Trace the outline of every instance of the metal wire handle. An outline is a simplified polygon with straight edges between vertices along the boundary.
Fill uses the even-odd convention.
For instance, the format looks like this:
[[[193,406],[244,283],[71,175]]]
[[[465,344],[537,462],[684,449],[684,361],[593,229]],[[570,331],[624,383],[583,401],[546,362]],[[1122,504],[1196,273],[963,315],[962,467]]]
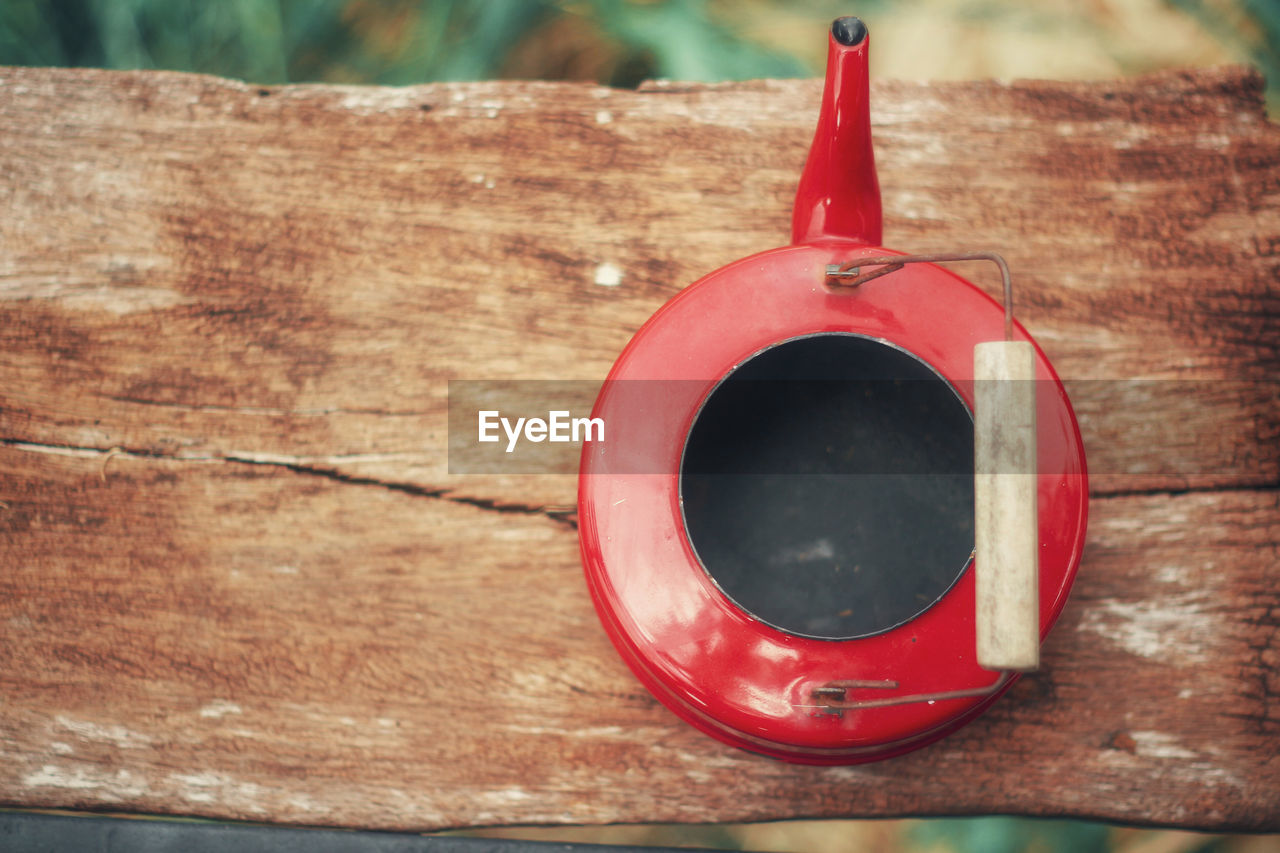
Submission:
[[[827,283],[833,287],[851,289],[915,263],[943,263],[986,260],[997,264],[1002,278],[1005,340],[1013,340],[1013,302],[1011,276],[1007,263],[1001,255],[993,252],[964,252],[885,256],[862,258],[842,264],[827,264],[825,275]],[[999,692],[1014,676],[1011,671],[1001,671],[994,682],[986,686],[928,693],[919,693],[875,699],[848,699],[849,691],[857,689],[896,689],[900,684],[896,681],[845,680],[831,682],[812,690],[813,704],[799,705],[795,707],[812,708],[821,714],[843,716],[844,711],[887,707],[924,702],[930,703],[955,699],[985,697]]]
[[[826,268],[826,279],[829,285],[836,287],[855,288],[869,281],[899,270],[908,264],[921,263],[942,263],[983,260],[995,263],[1000,269],[1003,287],[1004,327],[1005,340],[1013,340],[1013,304],[1011,276],[1007,263],[1001,255],[993,252],[969,252],[965,253],[939,253],[885,256],[858,259],[844,264],[828,264]],[[863,272],[863,267],[878,267],[871,271]]]

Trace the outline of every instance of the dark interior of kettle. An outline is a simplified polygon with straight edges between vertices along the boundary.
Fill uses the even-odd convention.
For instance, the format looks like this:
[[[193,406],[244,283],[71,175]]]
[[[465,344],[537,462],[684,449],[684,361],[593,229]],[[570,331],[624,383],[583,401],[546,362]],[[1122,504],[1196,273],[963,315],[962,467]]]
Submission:
[[[831,333],[791,339],[755,355],[730,373],[707,398],[689,433],[681,468],[680,484],[686,528],[701,563],[720,589],[742,609],[780,630],[829,640],[862,637],[884,632],[919,615],[948,591],[966,567],[973,547],[973,422],[969,411],[951,387],[923,362],[895,347],[857,335]]]

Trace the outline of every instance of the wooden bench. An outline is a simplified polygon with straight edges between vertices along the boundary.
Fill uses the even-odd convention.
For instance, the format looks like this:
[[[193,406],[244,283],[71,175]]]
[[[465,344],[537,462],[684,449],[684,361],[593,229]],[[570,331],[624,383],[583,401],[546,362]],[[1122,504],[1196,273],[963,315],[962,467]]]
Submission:
[[[1233,68],[1104,83],[874,84],[873,116],[889,246],[919,252],[971,248],[1003,251],[1019,286],[1019,313],[1072,391],[1094,474],[1089,543],[1070,604],[1044,650],[1044,664],[978,721],[933,747],[884,763],[836,769],[788,765],[728,748],[676,720],[631,677],[600,628],[582,580],[575,529],[573,475],[449,475],[446,462],[447,379],[600,379],[638,325],[685,284],[733,259],[787,242],[791,199],[812,131],[821,81],[645,86],[639,92],[546,83],[441,84],[398,89],[330,86],[262,87],[174,73],[0,69],[0,82],[0,738],[0,803],[10,806],[200,816],[291,824],[418,830],[514,823],[719,822],[805,817],[980,814],[1064,815],[1213,830],[1280,830],[1280,405],[1280,130],[1265,119],[1258,75]]]

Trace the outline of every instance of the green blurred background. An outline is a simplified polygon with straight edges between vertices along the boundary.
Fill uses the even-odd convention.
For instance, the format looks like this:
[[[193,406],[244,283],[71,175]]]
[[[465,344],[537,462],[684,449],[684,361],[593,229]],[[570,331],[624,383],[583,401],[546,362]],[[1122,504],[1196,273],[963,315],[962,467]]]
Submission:
[[[1171,67],[1245,61],[1258,65],[1273,83],[1280,83],[1280,0],[1039,0],[1025,3],[994,0],[857,0],[843,3],[830,0],[649,0],[161,0],[1,0],[0,5],[0,64],[195,70],[259,83],[316,82],[404,84],[441,80],[518,79],[588,80],[628,87],[652,77],[705,81],[817,75],[826,49],[820,30],[826,19],[853,12],[866,18],[874,34],[873,73],[878,77],[921,79],[998,77],[1096,78],[1120,76]]]
[[[159,0],[0,0],[0,64],[182,70],[215,74],[262,84],[305,82],[405,84],[445,80],[520,79],[579,80],[628,87],[650,78],[711,81],[769,77],[817,76],[822,69],[828,20],[843,14],[860,14],[874,33],[873,74],[879,78],[929,79],[1018,78],[1088,79],[1124,76],[1167,68],[1238,62],[1252,62],[1268,77],[1272,116],[1280,105],[1280,0],[1042,0],[1020,3],[991,0],[855,0],[742,0],[635,0]],[[548,840],[701,846],[728,849],[828,853],[902,850],[977,853],[1124,851],[1128,853],[1280,852],[1280,840],[1118,828],[1084,822],[992,817],[960,820],[816,821],[700,827],[523,828],[476,833]]]

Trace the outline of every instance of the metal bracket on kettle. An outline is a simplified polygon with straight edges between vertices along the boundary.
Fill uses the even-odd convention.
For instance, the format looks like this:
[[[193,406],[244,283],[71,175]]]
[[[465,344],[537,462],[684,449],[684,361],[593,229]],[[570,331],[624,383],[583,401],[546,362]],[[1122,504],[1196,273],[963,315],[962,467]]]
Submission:
[[[999,268],[1002,275],[1005,340],[1013,340],[1013,305],[1011,276],[1007,263],[1001,255],[993,252],[973,252],[969,253],[940,253],[886,256],[859,259],[843,264],[828,264],[826,268],[826,281],[832,287],[855,288],[874,279],[902,269],[905,265],[917,263],[942,263],[984,260],[994,262]],[[877,267],[864,273],[863,267]]]
[[[896,689],[899,685],[898,681],[846,680],[830,682],[811,691],[814,704],[794,706],[815,709],[815,714],[842,717],[845,711],[887,707],[924,702],[930,704],[954,699],[986,697],[999,692],[1015,674],[1004,670],[992,684],[980,687],[904,695],[875,699],[848,699],[848,692],[855,689]]]

